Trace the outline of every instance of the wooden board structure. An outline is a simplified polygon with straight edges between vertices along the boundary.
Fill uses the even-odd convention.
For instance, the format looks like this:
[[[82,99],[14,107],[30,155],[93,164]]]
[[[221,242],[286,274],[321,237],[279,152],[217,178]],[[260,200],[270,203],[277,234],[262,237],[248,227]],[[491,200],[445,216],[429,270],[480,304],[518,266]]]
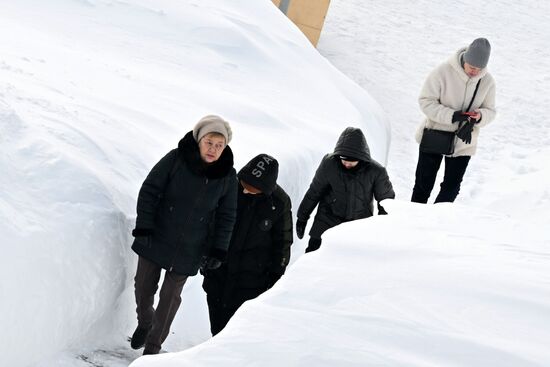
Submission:
[[[318,43],[331,0],[271,0],[292,22],[296,24],[299,28],[306,36],[315,47]]]

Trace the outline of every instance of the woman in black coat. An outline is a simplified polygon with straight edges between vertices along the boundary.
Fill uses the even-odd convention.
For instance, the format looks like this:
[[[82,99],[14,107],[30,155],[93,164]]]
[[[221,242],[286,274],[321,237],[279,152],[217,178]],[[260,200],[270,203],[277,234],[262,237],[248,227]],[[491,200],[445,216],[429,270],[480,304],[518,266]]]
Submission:
[[[138,324],[131,341],[132,348],[137,349],[145,345],[144,354],[157,354],[169,332],[170,327],[181,301],[180,295],[187,277],[195,275],[202,263],[209,268],[219,267],[226,255],[236,217],[236,194],[237,186],[236,173],[233,167],[233,154],[228,145],[232,134],[229,124],[218,116],[209,115],[203,118],[179,143],[178,148],[171,151],[154,166],[142,185],[138,198],[136,227],[132,233],[135,237],[132,248],[139,256],[135,282]],[[153,308],[154,296],[158,287],[161,269],[166,270],[157,308]],[[207,237],[213,245],[207,249]],[[212,231],[210,221],[214,223]]]
[[[393,199],[395,194],[385,168],[370,157],[370,151],[363,133],[359,128],[348,127],[341,133],[335,148],[334,153],[325,155],[315,174],[313,180],[298,209],[296,228],[298,238],[303,238],[308,219],[317,205],[319,205],[312,227],[309,233],[310,239],[306,252],[316,251],[320,246],[322,234],[327,230],[344,222],[370,217],[374,214],[373,205],[373,198],[378,202],[389,198]],[[383,208],[378,204],[378,214],[386,214]]]
[[[205,270],[203,287],[207,294],[212,335],[215,335],[222,330],[236,311],[245,301],[255,298],[273,286],[284,273],[290,258],[290,248],[293,240],[292,235],[293,230],[290,199],[283,189],[276,184],[278,169],[278,162],[269,155],[260,154],[249,162],[239,173],[239,185],[237,219],[233,233],[226,262],[218,269]]]

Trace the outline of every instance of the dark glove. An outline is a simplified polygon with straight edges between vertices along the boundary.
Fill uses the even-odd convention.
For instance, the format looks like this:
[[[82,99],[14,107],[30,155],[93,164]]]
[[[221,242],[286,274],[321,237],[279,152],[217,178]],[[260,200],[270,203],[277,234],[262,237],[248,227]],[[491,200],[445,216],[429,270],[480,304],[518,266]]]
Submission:
[[[227,252],[221,249],[217,248],[212,248],[208,256],[205,256],[202,261],[200,269],[202,273],[207,270],[214,270],[219,268],[225,260]]]
[[[202,264],[201,269],[206,270],[213,270],[217,269],[221,266],[222,262],[219,260],[215,258],[211,257],[205,257]]]
[[[305,230],[307,223],[307,221],[305,221],[298,219],[296,223],[296,233],[298,238],[301,239],[304,237]]]
[[[146,237],[154,234],[154,230],[153,229],[145,228],[134,228],[136,229],[132,230],[132,236],[135,237]]]
[[[452,122],[455,123],[463,123],[468,122],[469,116],[464,114],[462,111],[455,111],[453,114],[452,118]]]
[[[467,122],[457,131],[456,135],[467,144],[470,144],[472,139],[472,133],[474,126],[476,122],[475,120],[471,120]]]

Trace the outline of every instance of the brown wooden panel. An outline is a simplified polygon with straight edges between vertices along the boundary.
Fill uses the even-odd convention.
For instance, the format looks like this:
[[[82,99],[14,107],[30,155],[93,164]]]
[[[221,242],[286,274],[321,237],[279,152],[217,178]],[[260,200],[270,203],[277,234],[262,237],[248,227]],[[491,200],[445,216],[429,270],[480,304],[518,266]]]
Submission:
[[[289,19],[298,26],[314,46],[317,45],[330,3],[330,0],[289,0],[287,14],[286,14]],[[282,0],[272,0],[275,6],[280,7]]]
[[[321,29],[316,28],[301,24],[296,24],[299,28],[314,46],[317,46],[320,37]]]
[[[288,9],[287,15],[294,23],[306,25],[313,28],[322,29],[330,2],[330,0],[291,0]]]

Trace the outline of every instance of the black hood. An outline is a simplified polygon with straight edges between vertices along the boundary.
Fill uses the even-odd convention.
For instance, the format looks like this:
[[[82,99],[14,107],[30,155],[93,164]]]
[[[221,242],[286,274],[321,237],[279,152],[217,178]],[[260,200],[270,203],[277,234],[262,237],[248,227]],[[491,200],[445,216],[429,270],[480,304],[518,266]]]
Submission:
[[[371,161],[370,152],[366,139],[362,131],[358,128],[348,127],[341,134],[337,142],[334,150],[334,154],[340,156],[352,157],[364,162],[368,163]]]
[[[269,195],[273,192],[276,186],[276,181],[278,177],[278,171],[279,167],[276,159],[266,154],[259,154],[244,166],[238,173],[238,178],[248,184],[262,191],[264,194]]]
[[[181,139],[178,145],[178,156],[193,172],[199,175],[203,175],[210,179],[217,179],[225,177],[231,170],[234,164],[232,151],[230,147],[226,146],[218,160],[211,164],[206,164],[201,158],[198,144],[193,137],[192,131],[190,131]]]

